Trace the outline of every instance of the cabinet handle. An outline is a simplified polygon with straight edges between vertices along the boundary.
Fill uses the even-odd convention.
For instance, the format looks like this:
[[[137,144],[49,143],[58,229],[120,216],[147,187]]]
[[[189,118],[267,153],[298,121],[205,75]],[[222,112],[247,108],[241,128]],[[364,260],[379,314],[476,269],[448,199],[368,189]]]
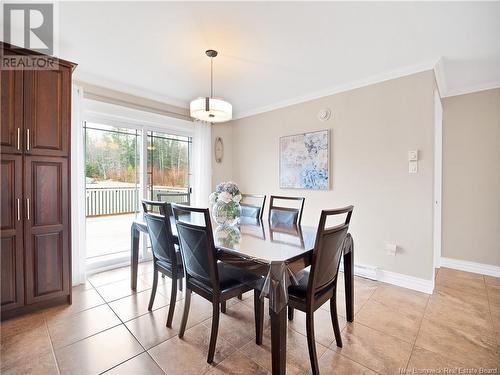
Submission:
[[[27,220],[30,220],[30,199],[28,198],[26,199],[27,209]]]
[[[17,198],[17,220],[19,221],[21,220],[20,211],[20,200],[21,199]]]
[[[21,136],[21,129],[19,128],[17,128],[17,150],[20,150],[20,144],[21,138],[20,140]]]
[[[26,140],[27,142],[26,147],[28,152],[30,149],[30,129],[27,129],[27,133],[26,133],[27,135]]]

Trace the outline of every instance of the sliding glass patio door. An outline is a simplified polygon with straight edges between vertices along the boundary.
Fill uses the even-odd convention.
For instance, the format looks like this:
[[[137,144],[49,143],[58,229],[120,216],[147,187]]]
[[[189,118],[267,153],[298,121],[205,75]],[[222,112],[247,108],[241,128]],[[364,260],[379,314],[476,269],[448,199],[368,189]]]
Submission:
[[[130,256],[130,229],[132,221],[142,217],[141,199],[146,199],[191,204],[191,167],[190,163],[191,157],[192,141],[190,137],[176,135],[141,127],[133,128],[107,125],[94,122],[86,122],[84,127],[85,145],[85,172],[86,182],[85,187],[86,207],[86,270],[102,269],[128,263]],[[148,244],[142,242],[147,236],[142,236],[140,258],[152,257]]]
[[[130,255],[130,228],[132,221],[140,215],[139,205],[142,192],[140,181],[140,161],[142,138],[142,131],[137,129],[131,129],[86,122],[84,129],[85,136],[86,218],[86,255],[88,268],[102,268],[124,260]]]
[[[147,131],[147,197],[151,200],[190,204],[191,200],[191,186],[190,181],[191,177],[190,168],[192,141],[190,137],[178,136],[156,131]]]

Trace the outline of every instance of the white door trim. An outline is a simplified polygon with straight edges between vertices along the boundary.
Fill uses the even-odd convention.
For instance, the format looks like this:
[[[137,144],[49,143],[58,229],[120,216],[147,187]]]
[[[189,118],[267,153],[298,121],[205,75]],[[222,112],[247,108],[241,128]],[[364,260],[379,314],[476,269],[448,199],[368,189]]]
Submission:
[[[442,245],[442,175],[443,171],[442,164],[443,142],[443,110],[439,93],[436,89],[434,92],[434,177],[433,224],[433,259],[434,269],[439,268],[440,264]]]

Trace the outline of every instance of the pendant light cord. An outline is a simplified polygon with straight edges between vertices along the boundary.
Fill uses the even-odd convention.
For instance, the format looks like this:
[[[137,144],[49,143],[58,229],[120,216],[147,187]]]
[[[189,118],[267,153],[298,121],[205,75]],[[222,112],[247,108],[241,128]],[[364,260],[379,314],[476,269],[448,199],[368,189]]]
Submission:
[[[211,98],[213,98],[213,57],[211,57]]]

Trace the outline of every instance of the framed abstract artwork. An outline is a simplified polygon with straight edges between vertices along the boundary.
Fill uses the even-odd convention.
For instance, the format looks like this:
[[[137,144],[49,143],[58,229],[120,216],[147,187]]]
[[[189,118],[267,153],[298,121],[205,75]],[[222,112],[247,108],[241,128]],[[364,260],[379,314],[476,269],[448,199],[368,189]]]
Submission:
[[[329,156],[330,130],[319,131],[281,137],[280,140],[280,188],[323,190],[329,190],[329,167],[330,163]]]

